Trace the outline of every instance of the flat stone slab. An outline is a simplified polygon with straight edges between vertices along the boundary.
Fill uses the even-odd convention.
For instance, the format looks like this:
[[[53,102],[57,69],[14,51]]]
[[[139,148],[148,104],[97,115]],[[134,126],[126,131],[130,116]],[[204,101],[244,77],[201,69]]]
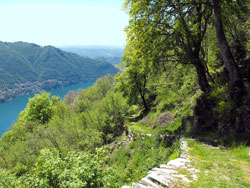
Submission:
[[[165,174],[166,175],[170,175],[178,172],[174,169],[159,168],[154,168],[151,170],[164,175]]]
[[[171,176],[164,176],[160,174],[158,174],[154,172],[150,173],[152,174],[147,175],[147,176],[146,178],[154,180],[166,186],[170,186],[168,185],[172,182],[171,181],[177,180]]]
[[[176,168],[186,167],[184,166],[192,161],[188,160],[190,159],[178,158],[177,159],[169,161],[167,165],[170,166],[172,166]]]
[[[160,168],[163,169],[177,169],[175,167],[162,164],[161,166],[160,164]]]
[[[140,183],[144,185],[153,187],[154,188],[163,188],[163,187],[151,181],[150,179],[146,178],[142,178],[140,182]]]
[[[150,187],[137,183],[133,183],[132,186],[132,188],[152,188],[154,187]]]
[[[173,177],[180,178],[180,180],[188,183],[192,182],[192,181],[188,179],[185,175],[179,174],[175,174],[177,175],[173,175]]]

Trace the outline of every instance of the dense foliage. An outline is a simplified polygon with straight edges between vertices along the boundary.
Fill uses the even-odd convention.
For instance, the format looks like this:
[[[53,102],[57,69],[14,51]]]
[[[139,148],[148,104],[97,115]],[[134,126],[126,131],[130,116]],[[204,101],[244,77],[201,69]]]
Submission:
[[[133,0],[125,0],[125,8],[130,16],[130,23],[127,29],[128,42],[126,46],[124,58],[124,66],[128,68],[120,76],[121,88],[124,95],[131,96],[129,100],[135,104],[136,98],[140,98],[144,105],[145,111],[148,111],[148,106],[151,102],[150,97],[152,94],[158,97],[159,93],[156,88],[163,90],[163,87],[154,87],[161,76],[166,74],[166,78],[162,83],[167,82],[166,84],[176,84],[175,79],[179,79],[178,85],[186,90],[193,86],[188,84],[188,80],[181,80],[182,75],[176,74],[185,71],[184,67],[188,67],[194,71],[188,73],[184,79],[188,78],[190,83],[197,83],[202,92],[197,100],[194,117],[193,127],[198,134],[210,131],[219,133],[220,138],[224,133],[229,133],[237,138],[246,138],[250,131],[249,123],[250,119],[249,102],[249,60],[250,56],[248,47],[249,43],[249,1],[200,0],[190,1],[165,1],[151,0],[147,1]],[[168,75],[173,75],[172,80],[168,79]],[[192,92],[198,92],[197,86]],[[165,110],[172,110],[171,105]],[[196,77],[191,78],[191,74],[195,74]],[[167,92],[171,94],[171,86]],[[169,94],[164,96],[168,98]]]
[[[58,150],[52,149],[54,150],[43,149],[36,162],[33,167],[27,170],[25,166],[17,166],[14,175],[5,170],[0,170],[0,187],[19,187],[17,188],[33,187],[56,188],[54,187],[67,188],[78,188],[80,187],[85,188],[90,188],[103,187],[107,188],[116,187],[113,183],[114,181],[112,173],[109,169],[103,169],[102,167],[106,159],[104,150],[100,149],[96,151],[96,154],[91,154],[87,152],[70,152],[63,158],[60,157]]]
[[[250,129],[250,114],[249,55],[249,26],[250,20],[248,16],[250,5],[248,1],[200,0],[189,1],[131,0],[125,0],[125,8],[130,16],[130,23],[126,30],[128,38],[122,64],[122,70],[114,78],[109,75],[97,80],[94,86],[88,89],[75,92],[71,91],[65,97],[63,101],[56,97],[52,97],[47,93],[41,93],[30,99],[25,110],[21,112],[16,123],[12,126],[11,130],[5,133],[0,140],[0,185],[14,187],[18,185],[29,187],[117,187],[140,179],[151,168],[179,155],[178,144],[174,139],[181,135],[204,136],[211,141],[222,144],[235,144],[236,140],[250,143],[249,137]],[[109,147],[109,151],[105,151],[104,145]]]
[[[62,102],[57,96],[50,97],[49,93],[43,92],[30,99],[25,110],[21,112],[18,118],[17,123],[12,126],[11,130],[5,133],[0,140],[0,185],[10,187],[118,187],[133,180],[136,181],[144,175],[146,171],[154,166],[168,161],[171,156],[178,156],[178,145],[172,148],[156,135],[148,138],[136,138],[132,142],[126,141],[125,145],[121,144],[126,137],[124,134],[128,129],[127,125],[128,118],[135,113],[133,109],[129,108],[127,101],[117,89],[114,85],[114,81],[111,74],[97,80],[93,86],[85,90],[80,90],[77,92],[72,91],[67,94]],[[101,147],[108,144],[113,148],[108,150]],[[129,167],[124,174],[124,165]],[[145,160],[150,161],[151,165],[145,163]],[[109,170],[111,166],[113,170]]]
[[[113,181],[112,174],[108,169],[103,167],[106,162],[105,149],[95,149],[113,141],[116,136],[123,134],[125,119],[128,109],[126,101],[119,92],[114,92],[113,87],[113,77],[109,75],[98,80],[93,87],[86,90],[79,90],[79,92],[65,96],[65,102],[60,100],[55,96],[50,97],[50,94],[43,92],[30,99],[25,110],[20,113],[17,123],[12,126],[11,130],[5,133],[0,140],[0,166],[7,170],[1,170],[1,175],[0,185],[10,187],[108,187],[117,186],[114,184],[109,184]]]

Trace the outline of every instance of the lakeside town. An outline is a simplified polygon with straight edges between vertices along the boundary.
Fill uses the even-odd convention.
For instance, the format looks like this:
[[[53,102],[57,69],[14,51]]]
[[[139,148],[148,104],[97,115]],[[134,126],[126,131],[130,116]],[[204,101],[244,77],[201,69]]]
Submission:
[[[59,88],[64,86],[62,82],[57,80],[48,80],[41,82],[37,81],[33,82],[28,82],[16,84],[15,83],[14,87],[6,89],[0,89],[0,102],[4,102],[12,99],[18,96],[34,93],[44,90],[54,89],[55,88]]]

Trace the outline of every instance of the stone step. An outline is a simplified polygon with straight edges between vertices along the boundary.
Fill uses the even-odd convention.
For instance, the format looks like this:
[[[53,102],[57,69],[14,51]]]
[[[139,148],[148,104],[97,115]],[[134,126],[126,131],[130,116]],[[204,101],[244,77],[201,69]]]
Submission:
[[[132,186],[132,188],[152,188],[154,187],[149,187],[141,184],[139,183],[133,183]]]
[[[179,158],[170,161],[166,164],[167,165],[163,164],[158,168],[154,168],[150,171],[149,171],[147,176],[141,179],[142,180],[138,183],[134,183],[132,184],[132,188],[164,188],[173,186],[173,182],[178,182],[180,181],[184,183],[189,182],[187,183],[192,182],[192,180],[197,180],[197,175],[195,174],[200,172],[200,171],[192,167],[189,153],[188,152],[189,148],[187,142],[184,138],[181,138],[181,149],[182,151]],[[191,174],[192,179],[191,180],[190,181],[186,175],[180,174],[177,172],[181,169],[187,169]],[[124,186],[121,188],[131,188],[128,186]]]
[[[169,166],[171,166],[177,168],[181,168],[186,167],[186,164],[189,164],[191,161],[188,159],[181,158],[177,158],[177,159],[169,161],[167,164]]]
[[[160,174],[158,174],[154,172],[150,173],[152,174],[148,174],[146,178],[151,179],[149,180],[154,180],[166,186],[170,186],[168,185],[172,182],[170,181],[176,180],[176,179],[170,176],[163,176]]]
[[[150,180],[151,179],[146,178],[142,178],[140,182],[142,184],[148,186],[150,186],[154,188],[164,188],[162,186],[158,185]]]
[[[186,175],[181,174],[177,174],[172,176],[180,179],[185,182],[189,183],[192,182],[192,181],[187,178]]]
[[[177,169],[172,166],[170,166],[163,164],[159,166],[161,167],[159,168],[164,169],[172,169],[174,170]]]
[[[159,168],[153,168],[152,171],[154,171],[160,174],[167,175],[169,175],[177,173],[178,172],[174,169]]]

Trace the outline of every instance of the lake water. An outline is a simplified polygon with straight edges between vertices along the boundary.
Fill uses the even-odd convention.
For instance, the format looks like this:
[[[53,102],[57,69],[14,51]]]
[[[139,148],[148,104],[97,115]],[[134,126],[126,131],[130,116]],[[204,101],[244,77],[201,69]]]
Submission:
[[[4,102],[5,103],[0,103],[0,137],[1,137],[3,133],[7,131],[16,120],[19,114],[26,106],[29,98],[33,97],[35,95],[33,94],[31,95],[19,96],[12,100]],[[53,95],[56,95],[61,97],[62,98],[71,90],[77,90],[80,88],[85,89],[93,85],[93,83],[81,83],[83,84],[78,84],[69,86],[62,88],[51,90],[47,91],[49,92]]]

